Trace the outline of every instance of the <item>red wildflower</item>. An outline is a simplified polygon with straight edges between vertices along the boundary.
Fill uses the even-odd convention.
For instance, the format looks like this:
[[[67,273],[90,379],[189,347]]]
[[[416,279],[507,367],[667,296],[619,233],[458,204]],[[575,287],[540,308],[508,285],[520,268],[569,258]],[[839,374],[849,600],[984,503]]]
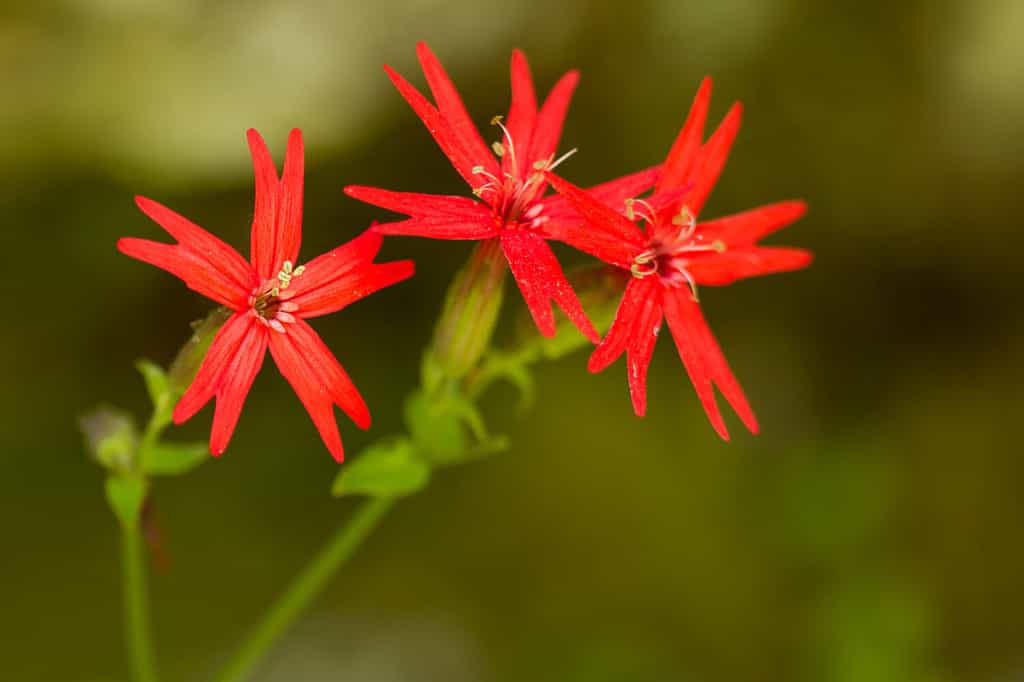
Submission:
[[[697,300],[697,284],[724,285],[741,278],[804,268],[812,258],[806,250],[757,246],[756,240],[797,220],[807,209],[802,201],[781,202],[699,224],[696,218],[717,180],[739,128],[741,108],[736,102],[716,131],[705,143],[701,143],[711,90],[710,78],[702,83],[688,117],[667,158],[653,194],[646,200],[627,201],[624,214],[553,174],[548,177],[554,188],[570,201],[586,219],[590,227],[565,233],[563,240],[633,274],[611,328],[588,362],[590,372],[601,371],[626,351],[630,392],[635,412],[641,417],[646,411],[646,375],[662,318],[666,319],[681,358],[712,425],[724,440],[729,436],[714,396],[713,384],[719,388],[745,424],[755,434],[758,430],[757,420],[703,316]],[[646,222],[646,230],[634,221]]]
[[[492,122],[503,130],[502,142],[492,144],[493,154],[474,126],[455,87],[429,47],[421,42],[417,47],[418,57],[437,106],[431,103],[402,76],[385,66],[387,74],[480,201],[465,197],[396,192],[361,186],[346,187],[345,191],[354,198],[410,216],[407,220],[378,225],[375,229],[387,235],[406,235],[455,240],[478,240],[497,239],[539,330],[546,336],[554,336],[555,326],[550,305],[553,300],[585,335],[596,343],[600,340],[545,239],[558,237],[562,231],[577,228],[583,222],[567,201],[557,196],[543,197],[548,187],[543,171],[556,167],[568,154],[556,160],[555,152],[578,73],[572,70],[559,80],[539,110],[528,63],[521,51],[514,50],[511,62],[512,99],[506,124],[497,116]],[[617,203],[652,186],[658,170],[650,169],[599,186],[590,190],[603,200]]]
[[[209,446],[215,456],[224,452],[237,422],[245,398],[261,366],[268,347],[278,367],[298,395],[335,459],[342,462],[343,449],[332,407],[337,404],[361,429],[370,426],[369,409],[341,366],[305,319],[336,311],[380,289],[412,276],[414,263],[407,261],[373,264],[383,238],[371,230],[301,266],[295,266],[300,246],[304,172],[302,133],[296,128],[289,136],[285,164],[280,181],[266,144],[254,129],[247,132],[256,178],[255,208],[251,234],[251,264],[227,244],[171,210],[147,198],[135,197],[138,207],[179,242],[175,245],[122,237],[116,245],[122,253],[164,269],[182,279],[191,288],[235,311],[217,334],[195,378],[176,406],[172,417],[177,424],[187,421],[213,397],[217,399]]]

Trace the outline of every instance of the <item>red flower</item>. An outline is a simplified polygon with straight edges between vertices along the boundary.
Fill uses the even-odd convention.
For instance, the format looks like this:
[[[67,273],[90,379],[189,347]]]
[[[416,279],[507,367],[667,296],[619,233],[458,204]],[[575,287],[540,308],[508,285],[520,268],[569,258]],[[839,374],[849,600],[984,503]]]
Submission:
[[[371,425],[367,406],[344,370],[305,319],[336,311],[380,289],[412,276],[413,262],[371,263],[381,247],[382,237],[370,230],[353,240],[296,268],[301,236],[304,164],[302,134],[297,128],[290,133],[283,173],[280,181],[266,145],[255,129],[247,132],[256,178],[255,208],[251,234],[251,264],[224,242],[162,205],[142,197],[135,197],[138,207],[179,242],[175,245],[122,237],[116,245],[121,252],[177,275],[191,288],[235,311],[217,334],[195,378],[176,406],[172,417],[177,425],[188,420],[212,398],[217,400],[209,446],[215,456],[224,452],[237,422],[245,398],[261,366],[268,347],[278,367],[298,395],[335,459],[342,462],[343,449],[332,407],[336,404],[362,429]]]
[[[688,117],[667,158],[653,195],[646,200],[627,201],[624,215],[613,208],[614,202],[603,202],[553,174],[548,177],[554,188],[570,201],[586,219],[590,228],[565,233],[564,241],[632,274],[611,329],[589,359],[588,369],[597,373],[626,352],[630,393],[636,415],[642,416],[646,409],[646,375],[662,318],[666,319],[681,358],[712,425],[724,440],[729,436],[714,396],[713,384],[719,388],[750,431],[758,432],[757,420],[703,316],[697,301],[697,284],[724,285],[741,278],[802,268],[810,264],[811,253],[800,249],[757,246],[756,240],[797,220],[807,209],[802,201],[782,202],[698,224],[697,216],[719,176],[740,125],[741,106],[736,102],[708,142],[701,143],[711,90],[710,79],[704,79]],[[646,222],[646,230],[634,221]]]
[[[385,66],[388,76],[419,117],[478,199],[399,192],[359,186],[346,187],[346,193],[357,199],[410,216],[407,220],[379,225],[374,229],[389,235],[406,235],[455,240],[497,239],[540,332],[552,337],[556,330],[550,305],[553,300],[577,327],[596,344],[600,340],[545,239],[558,238],[563,230],[578,229],[583,222],[567,201],[556,196],[543,197],[548,186],[543,170],[555,168],[567,155],[555,160],[555,152],[578,73],[572,70],[559,80],[539,110],[527,60],[519,50],[513,52],[511,63],[512,101],[505,125],[498,116],[492,122],[502,128],[503,141],[489,149],[472,122],[455,87],[429,47],[421,42],[417,47],[418,57],[437,106],[431,103],[399,74]],[[652,186],[658,170],[649,169],[591,189],[600,199],[617,203]]]

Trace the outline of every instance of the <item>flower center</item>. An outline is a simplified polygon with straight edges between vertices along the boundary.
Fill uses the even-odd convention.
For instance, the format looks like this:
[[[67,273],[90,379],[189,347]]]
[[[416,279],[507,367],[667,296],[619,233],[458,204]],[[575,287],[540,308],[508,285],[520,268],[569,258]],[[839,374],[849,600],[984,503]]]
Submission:
[[[698,300],[697,283],[687,268],[694,256],[711,252],[720,253],[726,251],[726,245],[720,239],[709,243],[704,242],[702,235],[696,234],[696,218],[687,207],[683,206],[680,212],[671,219],[672,228],[666,236],[650,239],[648,248],[636,255],[630,269],[633,276],[640,279],[656,274],[663,285],[675,288],[685,285],[689,285],[694,300]],[[638,217],[653,227],[658,216],[649,203],[642,200],[627,200],[627,218],[632,220]]]
[[[265,281],[253,291],[249,299],[250,313],[262,324],[282,333],[286,332],[285,324],[295,323],[296,317],[292,314],[299,310],[298,304],[289,301],[293,292],[286,291],[293,278],[302,275],[305,266],[294,267],[290,261],[285,261],[276,277]]]
[[[488,202],[492,206],[496,218],[505,226],[516,225],[529,228],[537,228],[549,219],[542,215],[544,205],[535,201],[543,194],[546,184],[543,171],[552,170],[575,153],[575,148],[557,159],[552,156],[547,159],[536,161],[525,174],[521,171],[516,155],[515,143],[501,116],[495,116],[490,123],[501,128],[504,141],[493,142],[492,148],[497,157],[504,159],[507,154],[509,170],[503,171],[500,178],[485,170],[483,166],[473,167],[473,173],[484,177],[488,181],[474,190],[474,194]]]

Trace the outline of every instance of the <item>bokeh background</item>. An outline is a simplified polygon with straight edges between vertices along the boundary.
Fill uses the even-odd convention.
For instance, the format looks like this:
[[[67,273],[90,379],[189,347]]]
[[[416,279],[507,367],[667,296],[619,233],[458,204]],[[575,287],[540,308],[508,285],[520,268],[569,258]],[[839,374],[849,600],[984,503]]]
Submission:
[[[414,41],[425,38],[445,62],[479,123],[507,110],[509,50],[525,48],[543,90],[571,66],[583,72],[561,146],[581,149],[561,170],[584,185],[660,161],[702,76],[714,75],[716,118],[737,98],[747,105],[743,130],[705,216],[786,198],[806,198],[810,214],[772,241],[809,247],[817,256],[812,270],[702,291],[706,312],[762,421],[764,434],[753,438],[731,417],[734,442],[721,443],[709,427],[670,343],[660,343],[651,372],[649,416],[632,417],[622,364],[593,377],[581,353],[544,366],[533,411],[517,417],[512,389],[500,389],[486,402],[490,422],[514,441],[508,454],[445,472],[422,494],[403,502],[266,664],[258,680],[472,681],[1009,681],[1024,675],[1024,466],[1016,430],[1024,416],[1020,192],[1024,172],[1024,5],[1017,0],[929,1],[675,0],[528,2],[408,1],[48,0],[0,6],[0,241],[5,278],[0,449],[0,644],[4,680],[126,680],[121,638],[116,527],[101,495],[102,471],[84,454],[76,418],[101,400],[145,414],[147,397],[131,363],[141,355],[167,363],[207,304],[169,275],[118,255],[113,242],[121,236],[164,237],[131,203],[135,193],[163,201],[241,248],[247,247],[253,185],[243,131],[256,126],[281,160],[288,129],[302,127],[308,150],[304,255],[315,254],[350,238],[381,213],[342,196],[347,182],[458,194],[466,190],[380,69],[386,61],[421,86]],[[327,493],[336,468],[284,379],[268,368],[256,382],[229,453],[184,479],[159,481],[154,500],[169,564],[152,579],[158,654],[168,680],[206,679],[272,597],[352,507]],[[471,246],[395,238],[383,256],[416,258],[418,276],[316,324],[371,403],[376,423],[369,434],[341,422],[348,452],[400,427],[401,396],[418,380],[418,363],[449,278]],[[175,435],[202,439],[211,419],[207,410]]]

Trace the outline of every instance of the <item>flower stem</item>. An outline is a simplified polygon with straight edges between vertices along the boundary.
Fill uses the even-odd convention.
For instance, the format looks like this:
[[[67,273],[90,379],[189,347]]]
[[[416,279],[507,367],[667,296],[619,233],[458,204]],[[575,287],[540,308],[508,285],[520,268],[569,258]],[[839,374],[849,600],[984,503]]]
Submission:
[[[351,517],[338,528],[334,535],[310,562],[269,610],[216,678],[216,682],[238,682],[247,678],[277,639],[281,637],[310,603],[323,589],[336,572],[351,556],[361,543],[372,531],[395,502],[394,498],[371,498]]]
[[[145,559],[143,539],[140,528],[129,528],[122,526],[121,533],[124,608],[125,612],[125,635],[134,681],[139,682],[156,682],[157,676],[149,620],[149,605],[147,593]]]

